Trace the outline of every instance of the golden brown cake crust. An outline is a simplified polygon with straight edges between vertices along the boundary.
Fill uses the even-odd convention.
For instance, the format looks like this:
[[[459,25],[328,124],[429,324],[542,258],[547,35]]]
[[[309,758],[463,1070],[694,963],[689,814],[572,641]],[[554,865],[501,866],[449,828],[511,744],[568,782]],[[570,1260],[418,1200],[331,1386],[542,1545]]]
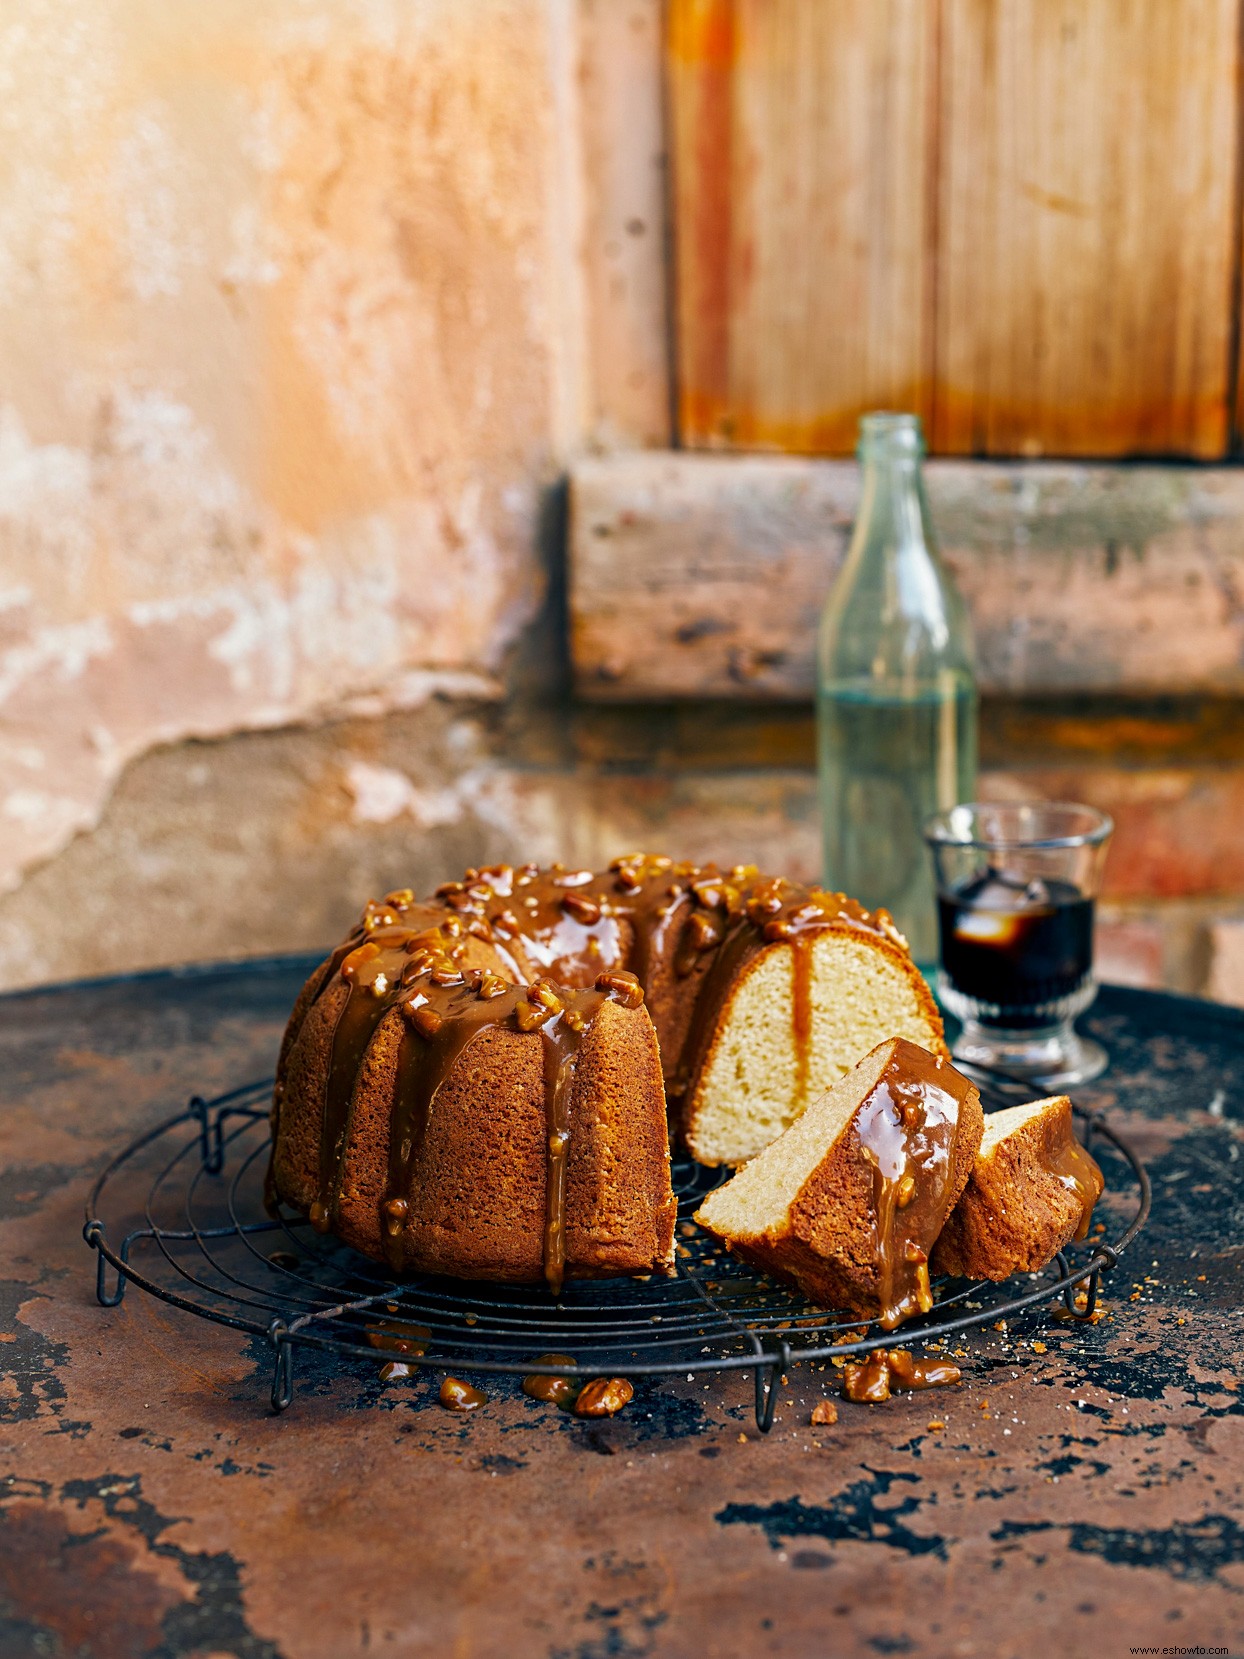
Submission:
[[[401,1271],[534,1283],[543,1279],[547,1192],[544,1050],[541,1036],[495,1026],[484,1028],[472,1039],[440,1086],[410,1173],[408,1213],[396,1243]],[[660,1270],[671,1258],[675,1204],[668,1180],[659,1061],[653,1029],[642,1007],[629,1009],[603,1002],[577,1056],[573,1089],[566,1203],[566,1273],[569,1278]],[[391,1121],[404,1023],[396,1009],[383,1018],[360,1071],[352,1102],[334,1230],[346,1243],[375,1258],[387,1255],[379,1217],[387,1189]]]
[[[966,1188],[950,1215],[934,1250],[933,1263],[936,1272],[976,1279],[1003,1280],[1018,1272],[1038,1272],[1074,1237],[1086,1231],[1092,1209],[1105,1185],[1100,1169],[1074,1136],[1070,1099],[1064,1096],[1050,1098],[1045,1110],[1023,1122],[975,1160]]]
[[[426,1120],[400,1130],[395,1106],[405,1098],[403,1079],[437,1059],[400,1004],[377,1001],[343,1109],[326,1111],[343,1015],[359,988],[338,975],[310,1004],[289,1049],[273,1147],[272,1175],[276,1194],[362,1253],[388,1262],[395,1272],[449,1273],[460,1277],[535,1282],[546,1276],[552,1161],[549,1156],[550,1042],[543,1029],[519,1030],[513,1013],[534,1007],[523,988],[511,987],[501,997],[506,1012],[480,1020],[431,1086]],[[582,1018],[569,1058],[564,1201],[560,1208],[566,1249],[559,1278],[669,1270],[676,1206],[670,1186],[664,1095],[655,1031],[634,985],[629,1007],[600,992],[563,992],[565,1013]],[[440,1004],[470,994],[462,987],[441,988]],[[409,1162],[395,1166],[395,1149],[408,1136]],[[385,1224],[394,1197],[403,1211],[396,1225]],[[404,1171],[395,1190],[394,1167]]]

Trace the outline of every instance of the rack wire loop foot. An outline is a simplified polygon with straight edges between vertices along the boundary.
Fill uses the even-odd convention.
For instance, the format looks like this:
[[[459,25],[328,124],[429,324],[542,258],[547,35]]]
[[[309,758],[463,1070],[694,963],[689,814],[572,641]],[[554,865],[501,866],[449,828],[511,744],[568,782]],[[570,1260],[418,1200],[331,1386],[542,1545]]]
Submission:
[[[768,1362],[757,1366],[755,1373],[755,1418],[759,1432],[767,1434],[772,1427],[777,1397],[777,1387],[791,1366],[791,1351],[788,1343],[781,1342],[776,1358],[768,1358]]]
[[[271,1405],[274,1413],[281,1413],[290,1406],[293,1396],[293,1360],[288,1328],[284,1320],[275,1317],[270,1324],[268,1333],[276,1354],[271,1394]]]
[[[202,1168],[208,1174],[218,1175],[222,1172],[224,1165],[223,1114],[213,1103],[209,1103],[202,1096],[194,1095],[189,1102],[189,1113],[199,1123],[199,1149]]]
[[[1072,1307],[1073,1315],[1081,1321],[1091,1321],[1096,1310],[1100,1278],[1100,1269],[1095,1269],[1089,1276],[1084,1286],[1084,1299],[1082,1304],[1078,1299],[1074,1300]]]
[[[101,1306],[108,1308],[119,1306],[124,1296],[127,1276],[123,1265],[117,1265],[114,1289],[108,1290],[109,1255],[106,1249],[106,1232],[102,1222],[94,1218],[84,1225],[83,1234],[86,1243],[97,1252],[96,1267],[96,1297]],[[121,1247],[121,1260],[123,1264],[127,1256],[129,1241],[128,1237]]]

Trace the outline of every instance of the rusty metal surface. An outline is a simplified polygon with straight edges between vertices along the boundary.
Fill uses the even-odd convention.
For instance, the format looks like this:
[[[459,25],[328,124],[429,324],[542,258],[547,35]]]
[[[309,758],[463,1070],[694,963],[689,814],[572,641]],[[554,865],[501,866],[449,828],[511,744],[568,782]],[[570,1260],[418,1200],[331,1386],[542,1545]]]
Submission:
[[[93,1262],[80,1237],[87,1179],[118,1144],[198,1091],[217,1091],[266,1070],[305,963],[79,986],[0,999],[0,1659],[37,1654],[105,1659],[304,1659],[361,1653],[601,1659],[678,1655],[1125,1653],[1138,1644],[1244,1650],[1244,1441],[1239,1386],[1244,1240],[1244,1015],[1142,992],[1104,992],[1092,1023],[1116,1057],[1097,1094],[1146,1155],[1156,1184],[1153,1221],[1106,1288],[1107,1318],[1087,1329],[1045,1319],[968,1340],[963,1385],[870,1407],[840,1402],[836,1426],[811,1428],[810,1408],[836,1385],[832,1368],[792,1371],[769,1438],[756,1436],[745,1378],[643,1386],[619,1419],[584,1423],[490,1379],[488,1408],[462,1419],[435,1403],[436,1377],[383,1386],[372,1373],[301,1365],[296,1405],[281,1419],[265,1411],[271,1353],[133,1293],[111,1312],[93,1303]]]

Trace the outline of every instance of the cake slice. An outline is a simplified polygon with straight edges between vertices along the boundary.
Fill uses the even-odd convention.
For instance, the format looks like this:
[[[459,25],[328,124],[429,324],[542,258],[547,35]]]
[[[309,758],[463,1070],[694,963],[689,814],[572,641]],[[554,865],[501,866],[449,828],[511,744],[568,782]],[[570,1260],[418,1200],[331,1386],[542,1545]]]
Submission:
[[[942,1226],[969,1178],[981,1139],[984,1122],[977,1089],[944,1059],[900,1036],[879,1044],[770,1145],[702,1203],[695,1218],[739,1255],[764,1271],[791,1282],[819,1305],[878,1319],[885,1330],[932,1306],[928,1259]]]
[[[935,1271],[969,1278],[1001,1281],[1017,1273],[1042,1269],[1069,1240],[1086,1236],[1094,1205],[1105,1187],[1100,1168],[1075,1138],[1069,1097],[1062,1095],[996,1111],[986,1117],[983,1138],[969,1179],[938,1240],[933,1258]]]

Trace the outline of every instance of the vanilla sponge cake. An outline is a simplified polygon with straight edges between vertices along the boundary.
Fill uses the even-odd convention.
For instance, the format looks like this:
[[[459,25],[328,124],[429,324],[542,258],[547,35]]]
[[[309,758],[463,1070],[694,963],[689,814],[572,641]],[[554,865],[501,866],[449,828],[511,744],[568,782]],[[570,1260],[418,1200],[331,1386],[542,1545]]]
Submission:
[[[931,996],[904,949],[891,939],[867,939],[844,928],[828,928],[790,950],[767,949],[741,969],[711,1039],[683,1113],[685,1142],[696,1160],[707,1165],[736,1165],[753,1158],[797,1120],[807,1106],[847,1073],[865,1053],[890,1036],[899,1036],[946,1057],[941,1023]]]
[[[601,871],[500,865],[471,870],[424,901],[403,888],[368,906],[359,925],[310,978],[289,1021],[274,1090],[269,1195],[396,1271],[547,1280],[668,1268],[673,1224],[667,1122],[703,1163],[732,1163],[752,1156],[797,1118],[811,1100],[881,1039],[897,1032],[945,1052],[937,1009],[891,920],[847,898],[739,866],[724,871],[636,853]]]

